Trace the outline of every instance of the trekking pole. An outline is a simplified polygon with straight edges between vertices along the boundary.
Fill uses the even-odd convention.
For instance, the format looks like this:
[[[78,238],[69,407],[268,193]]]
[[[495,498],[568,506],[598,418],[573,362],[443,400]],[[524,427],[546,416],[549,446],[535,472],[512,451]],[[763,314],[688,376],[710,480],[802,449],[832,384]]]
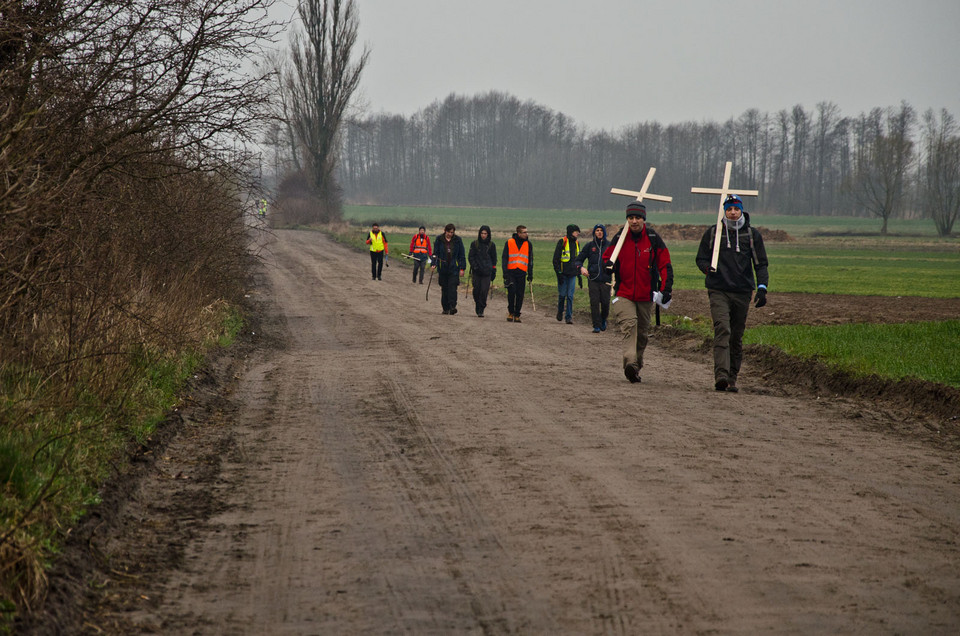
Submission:
[[[529,287],[532,302],[534,311],[536,312],[536,306],[535,299],[533,291],[533,284],[531,280]]]

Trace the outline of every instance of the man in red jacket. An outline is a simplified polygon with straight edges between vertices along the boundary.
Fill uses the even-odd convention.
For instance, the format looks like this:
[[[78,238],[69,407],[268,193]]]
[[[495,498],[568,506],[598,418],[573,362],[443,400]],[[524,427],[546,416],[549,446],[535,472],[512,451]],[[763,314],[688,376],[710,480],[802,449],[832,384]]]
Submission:
[[[654,305],[654,292],[659,291],[662,295],[661,305],[668,305],[671,299],[673,279],[673,272],[668,249],[660,236],[645,225],[646,209],[642,202],[634,201],[626,207],[626,227],[620,231],[628,231],[615,265],[610,262],[615,247],[619,240],[620,233],[613,237],[609,247],[604,251],[603,258],[608,273],[615,275],[615,296],[611,302],[611,314],[622,334],[623,348],[622,362],[625,376],[632,383],[641,382],[640,371],[643,365],[643,354],[648,341],[648,332]]]

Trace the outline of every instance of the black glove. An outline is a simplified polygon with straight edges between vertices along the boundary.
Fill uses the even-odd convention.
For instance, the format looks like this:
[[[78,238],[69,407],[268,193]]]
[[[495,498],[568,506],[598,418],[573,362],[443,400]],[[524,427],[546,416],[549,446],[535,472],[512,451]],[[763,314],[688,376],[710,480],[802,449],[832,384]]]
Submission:
[[[610,261],[604,261],[604,266],[603,264],[604,271],[608,277],[612,279],[614,271],[614,263]]]
[[[766,288],[759,288],[756,293],[756,300],[755,307],[758,308],[765,306],[766,302]]]
[[[578,284],[580,289],[584,288],[583,287],[582,276],[578,276]]]
[[[533,277],[532,272],[530,272],[527,277],[527,282],[528,282],[532,283]]]
[[[672,297],[672,293],[669,291],[663,291],[662,294],[662,304],[665,305],[670,303]]]

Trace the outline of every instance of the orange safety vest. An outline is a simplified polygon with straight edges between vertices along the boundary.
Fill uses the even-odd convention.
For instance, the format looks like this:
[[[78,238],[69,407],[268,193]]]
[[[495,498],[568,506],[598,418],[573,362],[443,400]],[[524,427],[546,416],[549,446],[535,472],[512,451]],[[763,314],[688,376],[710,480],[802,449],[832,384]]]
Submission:
[[[508,258],[507,269],[518,269],[527,273],[529,262],[529,241],[524,242],[522,248],[517,246],[515,238],[510,238],[507,243],[508,247]]]
[[[418,233],[415,237],[415,246],[413,252],[419,254],[428,254],[427,246],[428,238],[425,236],[421,237]]]

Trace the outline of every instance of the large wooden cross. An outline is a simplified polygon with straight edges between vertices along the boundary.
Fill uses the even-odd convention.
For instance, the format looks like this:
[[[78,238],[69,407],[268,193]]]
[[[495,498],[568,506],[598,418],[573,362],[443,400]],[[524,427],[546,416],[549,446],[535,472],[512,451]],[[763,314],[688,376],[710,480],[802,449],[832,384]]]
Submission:
[[[759,196],[759,192],[756,190],[731,189],[729,184],[732,166],[732,162],[727,161],[725,165],[723,180],[721,188],[710,188],[692,187],[690,192],[700,194],[720,194],[720,200],[713,251],[711,262],[711,271],[716,271],[719,257],[721,225],[724,217],[724,202],[728,194],[735,194],[739,196]]]
[[[650,167],[648,173],[639,192],[616,188],[611,188],[610,192],[613,194],[635,197],[635,201],[643,201],[645,198],[665,202],[672,202],[672,197],[663,195],[652,194],[647,192],[657,168]],[[616,262],[625,240],[626,234],[627,226],[625,223],[621,230],[618,242],[611,256],[611,264]]]

